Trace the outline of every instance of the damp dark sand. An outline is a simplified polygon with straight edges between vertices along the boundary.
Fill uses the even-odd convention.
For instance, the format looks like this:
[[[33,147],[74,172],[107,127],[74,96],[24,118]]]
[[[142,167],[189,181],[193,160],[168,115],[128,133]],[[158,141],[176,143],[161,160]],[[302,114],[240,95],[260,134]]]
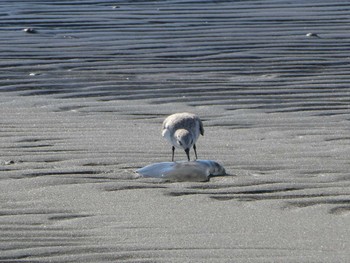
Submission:
[[[0,74],[0,262],[346,262],[350,260],[350,174],[350,92],[349,87],[350,5],[343,1],[230,1],[116,1],[9,1],[1,3]],[[186,182],[168,183],[146,178],[139,178],[135,170],[151,163],[169,161],[171,157],[171,147],[161,136],[161,123],[168,114],[181,111],[193,112],[202,117],[206,133],[197,143],[198,158],[216,160],[224,165],[228,174],[203,183]],[[185,153],[177,150],[175,158],[186,159]]]

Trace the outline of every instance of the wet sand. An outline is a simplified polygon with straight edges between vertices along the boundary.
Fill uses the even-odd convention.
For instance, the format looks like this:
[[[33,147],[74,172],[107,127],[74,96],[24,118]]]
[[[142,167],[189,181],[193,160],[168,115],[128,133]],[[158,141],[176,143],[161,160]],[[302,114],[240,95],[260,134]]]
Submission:
[[[349,66],[348,49],[350,42],[348,4],[342,1],[328,3],[324,1],[295,1],[291,3],[280,1],[199,2],[195,1],[134,2],[122,1],[116,2],[70,1],[9,2],[0,4],[1,20],[0,59],[0,132],[0,262],[346,262],[350,260],[349,231],[350,201],[350,151]],[[171,183],[138,176],[134,171],[148,164],[171,161],[171,148],[161,136],[161,123],[168,114],[185,111],[194,112],[202,118],[206,134],[197,141],[198,158],[220,161],[229,175],[211,178],[209,182],[187,182]],[[24,32],[24,28],[34,28],[34,33]],[[185,158],[185,153],[176,153],[176,157]]]

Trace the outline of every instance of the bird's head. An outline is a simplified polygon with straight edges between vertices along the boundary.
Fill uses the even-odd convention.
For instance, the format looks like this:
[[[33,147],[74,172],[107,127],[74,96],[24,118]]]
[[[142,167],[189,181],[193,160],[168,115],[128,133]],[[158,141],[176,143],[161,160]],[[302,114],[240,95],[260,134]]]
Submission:
[[[176,143],[179,148],[183,148],[185,151],[193,146],[193,137],[191,133],[188,130],[184,129],[178,129],[177,131],[176,129],[175,135]]]

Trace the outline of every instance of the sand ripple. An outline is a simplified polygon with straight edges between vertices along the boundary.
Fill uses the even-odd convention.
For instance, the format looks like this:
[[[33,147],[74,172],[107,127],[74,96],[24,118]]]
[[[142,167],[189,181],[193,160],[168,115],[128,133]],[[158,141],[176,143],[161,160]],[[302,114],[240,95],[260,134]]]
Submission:
[[[0,262],[233,262],[282,262],[348,262],[350,234],[347,221],[350,212],[349,173],[350,167],[349,118],[349,5],[343,1],[176,1],[75,1],[4,1],[0,5],[1,22],[0,59],[0,189]],[[165,116],[178,111],[191,111],[200,115],[207,132],[197,146],[200,159],[216,159],[225,166],[228,176],[212,178],[208,183],[164,183],[135,176],[133,171],[150,163],[170,161],[170,150],[160,135],[161,123]]]

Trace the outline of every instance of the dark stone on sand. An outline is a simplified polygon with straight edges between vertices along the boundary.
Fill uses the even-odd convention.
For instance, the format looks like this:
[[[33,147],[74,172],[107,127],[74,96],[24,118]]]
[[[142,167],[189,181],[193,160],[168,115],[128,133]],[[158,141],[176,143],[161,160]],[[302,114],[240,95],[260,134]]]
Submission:
[[[37,33],[37,31],[35,29],[31,28],[26,28],[22,30],[25,31],[23,32],[34,34],[32,33]]]
[[[313,33],[307,33],[306,36],[308,37],[310,37],[321,38],[317,35],[319,34]]]

